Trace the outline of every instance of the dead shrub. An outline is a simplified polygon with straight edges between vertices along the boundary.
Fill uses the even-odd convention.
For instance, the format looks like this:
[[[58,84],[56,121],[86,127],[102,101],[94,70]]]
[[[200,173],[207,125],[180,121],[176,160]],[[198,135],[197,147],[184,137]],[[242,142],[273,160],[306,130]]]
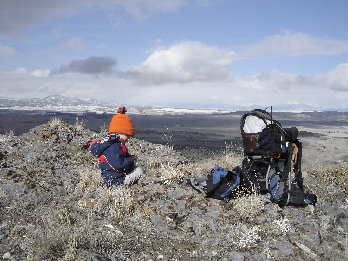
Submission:
[[[134,211],[134,198],[132,192],[125,186],[120,186],[116,188],[103,187],[98,190],[99,195],[95,203],[95,209],[100,215],[110,217],[116,221],[121,219],[127,215],[132,215]]]
[[[260,195],[255,192],[254,192],[249,195],[242,195],[241,197],[237,198],[233,201],[233,208],[238,215],[239,215],[241,219],[245,220],[254,218],[255,217],[261,213],[264,209],[264,203]]]
[[[95,170],[97,169],[92,170],[85,167],[80,170],[80,178],[79,182],[76,187],[77,191],[80,192],[85,193],[89,193],[95,190],[99,187],[101,186],[102,182],[101,173],[100,175],[100,170]]]

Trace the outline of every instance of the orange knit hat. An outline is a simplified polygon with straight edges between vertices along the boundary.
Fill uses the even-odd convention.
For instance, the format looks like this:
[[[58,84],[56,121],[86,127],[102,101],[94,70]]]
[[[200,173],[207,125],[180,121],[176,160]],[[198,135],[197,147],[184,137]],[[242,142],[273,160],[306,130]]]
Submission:
[[[128,135],[134,137],[135,133],[134,126],[131,118],[124,113],[127,111],[125,107],[117,109],[118,114],[114,115],[111,121],[109,128],[109,132],[110,134],[115,133]]]

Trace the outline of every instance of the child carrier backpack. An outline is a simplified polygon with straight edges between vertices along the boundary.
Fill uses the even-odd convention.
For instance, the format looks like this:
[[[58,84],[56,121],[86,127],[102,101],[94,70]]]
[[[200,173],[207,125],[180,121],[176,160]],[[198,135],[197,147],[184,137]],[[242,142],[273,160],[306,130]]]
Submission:
[[[316,196],[312,193],[304,190],[301,168],[302,150],[302,144],[298,139],[298,129],[295,127],[287,128],[283,128],[279,122],[273,119],[272,114],[260,109],[256,109],[246,113],[242,116],[240,128],[243,142],[244,158],[242,165],[243,185],[250,190],[255,190],[259,193],[270,193],[271,197],[271,201],[283,205],[293,204],[296,205],[315,204],[316,200]]]

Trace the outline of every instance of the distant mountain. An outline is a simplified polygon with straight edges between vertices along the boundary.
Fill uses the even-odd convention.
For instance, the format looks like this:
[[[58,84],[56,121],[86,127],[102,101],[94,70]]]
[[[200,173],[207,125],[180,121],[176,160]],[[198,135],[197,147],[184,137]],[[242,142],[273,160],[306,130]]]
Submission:
[[[21,99],[17,100],[0,97],[0,109],[25,110],[53,111],[79,113],[89,112],[102,113],[116,113],[118,106],[124,106],[124,104],[106,104],[93,99],[86,99],[67,97],[59,95],[52,95],[44,98]],[[126,105],[129,114],[149,114],[153,115],[174,114],[201,114],[224,113],[229,112],[229,111],[218,109],[209,109],[179,108],[155,107]]]
[[[0,107],[16,106],[23,107],[21,106],[30,107],[38,107],[61,106],[102,106],[101,102],[91,99],[84,99],[68,97],[63,96],[59,95],[53,95],[43,98],[20,99],[18,100],[10,99],[2,97],[0,99]]]
[[[62,96],[63,95],[52,95],[44,98],[18,99],[17,100],[4,97],[0,97],[0,109],[27,110],[53,111],[66,112],[77,112],[81,113],[85,112],[108,113],[115,113],[118,107],[124,104],[106,104],[94,99],[85,99]],[[131,106],[127,105],[128,113],[135,114],[201,114],[226,113],[236,111],[246,111],[258,108],[259,109],[267,109],[267,111],[271,111],[271,105],[267,106],[263,105],[251,105],[243,106],[234,104],[222,106],[220,109],[213,105],[207,105],[202,108],[193,108],[182,103],[181,106],[169,107],[158,106],[158,107]],[[305,104],[273,104],[273,112],[300,112],[323,111],[348,111],[348,108],[342,109],[338,109],[326,107],[319,108]]]
[[[272,105],[267,106],[263,105],[257,105],[241,106],[238,105],[232,107],[238,111],[246,111],[254,109],[264,109],[268,111],[270,111],[272,106],[272,110],[276,112],[300,112],[313,111],[317,111],[321,110],[317,107],[312,106],[304,104],[283,104],[279,105],[274,104],[276,105]]]
[[[4,97],[0,97],[0,108],[3,107],[7,107],[7,106],[15,104],[18,101],[16,100]]]
[[[69,97],[64,96],[60,95],[52,95],[42,98],[18,99],[18,100],[0,97],[0,109],[22,110],[45,111],[53,111],[75,113],[95,112],[96,113],[116,113],[118,105],[101,103],[102,102],[92,99],[85,99]]]

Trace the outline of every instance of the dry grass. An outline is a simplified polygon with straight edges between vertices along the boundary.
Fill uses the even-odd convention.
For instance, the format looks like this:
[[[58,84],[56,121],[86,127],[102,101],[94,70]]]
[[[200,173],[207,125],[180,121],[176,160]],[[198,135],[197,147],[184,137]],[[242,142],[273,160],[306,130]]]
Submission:
[[[73,250],[76,246],[76,237],[83,228],[79,227],[79,231],[76,230],[77,227],[75,218],[71,215],[69,209],[62,209],[47,209],[42,215],[35,226],[28,230],[27,236],[32,239],[28,246],[26,246],[31,253],[32,250],[35,258],[42,260],[47,258],[58,257],[68,256],[72,256]]]
[[[96,169],[91,170],[86,167],[81,169],[79,172],[80,173],[80,177],[79,182],[76,187],[77,191],[81,193],[89,193],[95,190],[99,187],[101,186],[102,182],[101,173],[100,175],[100,170]]]
[[[102,216],[109,217],[116,221],[118,221],[122,218],[127,215],[132,215],[134,212],[134,197],[131,191],[124,186],[120,186],[116,188],[111,188],[103,187],[99,189],[99,196],[96,201],[95,208],[98,214]]]
[[[281,217],[280,219],[276,220],[273,221],[273,222],[278,229],[281,235],[282,234],[286,234],[291,230],[292,226],[290,225],[290,221],[285,217]]]
[[[83,178],[78,187],[78,194],[83,193],[86,204],[78,204],[82,201],[76,199],[73,194],[68,195],[69,199],[68,203],[62,202],[54,208],[51,206],[47,206],[37,209],[37,216],[41,218],[37,220],[36,224],[26,228],[17,228],[13,233],[26,235],[28,240],[24,246],[35,260],[76,260],[76,256],[79,252],[79,249],[89,249],[96,253],[103,253],[109,255],[114,252],[117,247],[120,235],[116,233],[119,230],[111,224],[116,224],[122,219],[127,216],[132,216],[134,212],[134,198],[131,190],[123,186],[111,189],[101,186],[97,177],[92,177],[92,179]],[[94,186],[96,188],[93,193],[89,193]],[[84,176],[87,176],[87,172],[82,172]]]
[[[12,137],[13,139],[14,135],[15,137],[14,130],[10,129],[12,130],[7,131],[5,135],[4,136]]]
[[[168,162],[166,163],[164,163],[160,164],[160,168],[157,170],[157,174],[163,182],[165,184],[171,183],[174,182],[182,182],[185,176],[183,172],[175,166],[174,166]]]
[[[85,128],[85,124],[84,120],[79,120],[78,116],[77,118],[76,116],[76,121],[74,127],[77,133],[83,133],[83,132]]]
[[[242,158],[239,154],[239,157],[235,152],[233,147],[229,145],[226,144],[224,152],[223,161],[221,165],[222,167],[226,169],[231,170],[237,166],[240,166],[241,160],[242,162]]]
[[[233,208],[234,210],[239,216],[242,220],[252,219],[253,218],[260,214],[264,209],[264,203],[260,195],[255,192],[254,192],[249,195],[242,195],[241,197],[234,199],[233,204]]]
[[[56,128],[54,127],[58,126],[62,124],[62,122],[61,118],[57,117],[55,117],[51,119],[48,124],[51,128]]]
[[[63,260],[69,261],[76,260],[79,254],[81,249],[87,249],[95,253],[100,253],[112,256],[119,244],[120,236],[109,228],[102,224],[100,221],[101,216],[93,213],[91,209],[82,212],[72,208],[64,208],[54,209],[50,208],[45,210],[35,226],[29,228],[26,235],[27,239],[25,244],[22,244],[22,248],[26,250],[32,258],[32,260]]]
[[[199,159],[193,162],[189,162],[185,164],[184,169],[186,170],[186,174],[189,178],[190,176],[195,177],[205,175],[211,172],[212,169],[217,166],[223,167],[224,169],[231,170],[235,168],[236,166],[240,166],[242,159],[242,157],[233,151],[232,147],[226,146],[223,153],[217,153],[212,156]]]
[[[312,170],[307,173],[308,177],[311,181],[309,182],[305,182],[305,184],[308,184],[309,189],[313,191],[317,194],[319,198],[324,199],[328,199],[335,200],[336,198],[345,197],[348,191],[348,165],[345,163],[342,164],[323,168],[321,168]],[[319,179],[322,186],[317,186]]]
[[[220,166],[226,169],[231,170],[240,164],[242,158],[233,151],[232,147],[226,146],[226,147],[222,155],[220,154],[213,156],[215,157],[206,158],[199,160],[182,162],[178,156],[180,152],[176,152],[173,148],[173,146],[165,145],[160,145],[155,152],[157,153],[148,155],[145,168],[148,169],[153,169],[158,177],[162,180],[164,184],[175,182],[182,182],[184,178],[198,176],[208,174],[215,166]]]

